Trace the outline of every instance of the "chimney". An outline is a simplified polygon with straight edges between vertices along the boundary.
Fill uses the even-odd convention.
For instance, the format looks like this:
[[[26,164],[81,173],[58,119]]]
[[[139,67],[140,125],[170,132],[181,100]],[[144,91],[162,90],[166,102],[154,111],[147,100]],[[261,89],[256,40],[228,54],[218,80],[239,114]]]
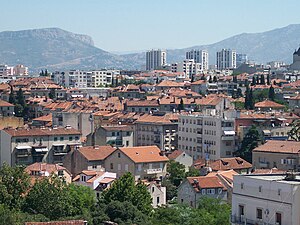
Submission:
[[[99,149],[99,145],[94,145],[94,149]]]

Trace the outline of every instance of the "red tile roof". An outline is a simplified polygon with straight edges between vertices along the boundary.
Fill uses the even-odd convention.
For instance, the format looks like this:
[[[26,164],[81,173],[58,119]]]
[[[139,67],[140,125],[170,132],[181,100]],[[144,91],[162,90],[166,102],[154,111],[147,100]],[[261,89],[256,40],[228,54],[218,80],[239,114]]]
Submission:
[[[294,141],[283,141],[273,140],[269,140],[264,144],[254,149],[253,152],[262,152],[279,153],[283,153],[298,154],[300,151],[300,142]]]
[[[81,135],[80,131],[77,130],[73,128],[57,128],[53,129],[49,128],[36,128],[26,129],[22,128],[14,129],[8,128],[3,130],[5,131],[5,132],[14,137],[29,136],[43,136],[62,135]]]
[[[10,107],[14,106],[14,105],[10,103],[0,99],[0,107]]]
[[[100,146],[96,147],[92,146],[87,146],[79,148],[80,153],[88,160],[90,161],[103,160],[106,158],[116,150],[116,149],[110,146]]]
[[[255,106],[255,108],[283,108],[286,106],[277,103],[273,101],[268,100],[264,100],[264,101],[256,103]]]
[[[174,160],[184,152],[180,150],[177,150],[173,151],[170,155],[169,153],[168,157],[170,160]]]
[[[130,158],[133,162],[138,163],[147,162],[165,162],[170,160],[165,156],[160,154],[161,153],[160,149],[156,146],[140,146],[138,147],[123,147],[119,148],[120,150],[121,151]]]
[[[32,170],[33,171],[46,171],[50,173],[48,174],[54,173],[60,170],[64,170],[68,172],[66,168],[57,164],[53,164],[43,163],[36,162],[36,163],[30,165],[25,168],[25,171],[30,174]]]
[[[248,169],[252,168],[252,164],[243,159],[239,157],[233,157],[231,158],[222,158],[210,163],[209,164],[213,171],[226,170],[231,170],[229,169],[237,170],[244,169]]]
[[[190,184],[194,189],[196,192],[200,192],[202,188],[203,189],[218,188],[223,188],[221,189],[226,190],[226,188],[219,178],[216,176],[201,176],[197,177],[187,177],[187,179]]]

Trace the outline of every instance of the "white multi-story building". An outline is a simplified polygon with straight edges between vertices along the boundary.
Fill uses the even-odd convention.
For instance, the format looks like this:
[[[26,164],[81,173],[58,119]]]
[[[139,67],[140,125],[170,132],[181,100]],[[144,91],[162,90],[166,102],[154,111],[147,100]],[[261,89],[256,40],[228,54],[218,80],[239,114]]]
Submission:
[[[171,71],[175,73],[180,72],[184,73],[185,74],[185,78],[190,78],[194,75],[200,74],[202,71],[201,67],[201,63],[196,63],[193,58],[188,60],[184,60],[184,61],[179,63],[175,63],[171,64]]]
[[[187,60],[192,59],[196,62],[194,63],[200,63],[201,65],[201,70],[203,71],[207,71],[209,69],[208,60],[208,51],[206,50],[191,50],[187,52],[186,53],[186,58]]]
[[[236,52],[235,50],[227,49],[223,49],[219,52],[217,52],[217,61],[216,59],[217,65],[217,69],[220,70],[232,69],[236,68]]]
[[[221,158],[232,157],[232,155],[235,150],[235,140],[234,121],[235,121],[233,117],[228,118],[221,113],[218,113],[214,110],[207,110],[211,113],[197,113],[185,115],[180,115],[178,122],[178,149],[186,152],[190,155],[195,159],[202,158],[211,159],[215,160]]]
[[[17,76],[27,76],[28,74],[28,67],[24,67],[26,66],[19,64],[21,65],[12,66],[4,65],[0,65],[0,77]]]
[[[112,85],[116,78],[116,77],[120,75],[120,71],[118,70],[108,70],[105,69],[101,70],[84,71],[80,70],[71,70],[67,72],[63,72],[61,73],[57,72],[52,75],[52,79],[59,84],[68,87],[84,88],[91,87],[100,87]]]
[[[231,221],[232,225],[243,224],[253,224],[261,225],[265,224],[272,225],[293,225],[300,224],[300,176],[291,173],[289,174],[262,174],[240,175],[234,176],[232,199],[232,210]]]
[[[155,50],[153,49],[151,50],[146,52],[146,70],[148,71],[152,70],[161,69],[162,67],[162,66],[166,65],[166,51],[164,50],[159,49]]]

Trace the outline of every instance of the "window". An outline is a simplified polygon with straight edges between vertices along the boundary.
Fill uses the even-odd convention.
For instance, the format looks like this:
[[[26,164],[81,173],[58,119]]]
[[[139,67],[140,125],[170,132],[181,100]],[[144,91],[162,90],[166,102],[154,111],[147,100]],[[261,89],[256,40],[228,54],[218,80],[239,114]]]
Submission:
[[[157,204],[160,204],[160,199],[161,198],[157,197]]]
[[[211,195],[215,194],[215,189],[207,189],[207,194],[211,194]]]
[[[84,175],[81,176],[81,181],[86,182],[86,176]]]
[[[118,164],[118,169],[120,172],[121,168],[121,164]]]
[[[152,188],[152,193],[153,193],[155,189],[154,188],[153,186]]]
[[[244,205],[239,205],[239,215],[242,216],[244,215]]]
[[[115,136],[115,132],[112,132],[112,136]]]
[[[282,223],[282,214],[278,212],[276,212],[276,223],[279,225],[283,224]]]
[[[128,164],[125,164],[125,171],[128,171]]]
[[[262,192],[262,186],[259,186],[259,192]]]
[[[73,137],[71,135],[69,138],[69,141],[72,141],[73,139]]]
[[[205,195],[206,193],[206,189],[202,189],[202,195]]]
[[[126,136],[130,136],[130,132],[126,132]]]
[[[119,152],[118,154],[118,158],[121,158],[121,154]]]
[[[241,189],[244,189],[244,183],[241,183]]]
[[[222,188],[219,188],[218,191],[219,194],[223,193],[222,192]]]
[[[281,194],[281,189],[278,189],[278,196],[282,195]]]
[[[256,211],[256,218],[258,219],[262,219],[262,209],[261,208],[257,208]]]
[[[140,164],[138,164],[138,166],[137,170],[140,171],[142,170],[142,165]]]
[[[92,165],[93,170],[94,169],[97,169],[97,165],[93,164],[95,165]]]
[[[54,137],[54,141],[58,141],[58,137]]]
[[[79,136],[75,136],[75,140],[79,140]]]
[[[110,169],[113,169],[113,163],[110,164]]]
[[[60,137],[60,141],[64,141],[64,137]]]

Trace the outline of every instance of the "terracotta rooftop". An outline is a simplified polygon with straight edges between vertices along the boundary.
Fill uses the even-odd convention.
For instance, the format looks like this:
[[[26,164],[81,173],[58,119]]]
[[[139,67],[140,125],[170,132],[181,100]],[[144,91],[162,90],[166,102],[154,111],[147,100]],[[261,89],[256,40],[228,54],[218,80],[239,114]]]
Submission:
[[[166,80],[164,80],[155,86],[160,87],[184,87],[184,84],[182,83],[180,83],[172,81]]]
[[[174,122],[178,121],[178,114],[174,113],[167,113],[163,115],[149,114],[145,114],[143,115],[134,122],[136,123],[151,123],[168,124],[172,124]]]
[[[0,99],[0,107],[13,107],[14,105],[10,103]]]
[[[270,169],[255,169],[253,173],[252,171],[252,174],[282,174],[286,173],[286,171],[277,169],[278,168],[274,168]]]
[[[161,153],[160,149],[156,146],[140,146],[138,147],[123,147],[119,148],[120,150],[121,151],[130,158],[133,162],[137,163],[148,162],[146,163],[153,162],[165,162],[170,160],[165,156],[160,154]]]
[[[184,152],[180,150],[177,150],[173,151],[170,155],[169,153],[168,157],[170,160],[174,160]]]
[[[47,115],[46,115],[33,119],[33,121],[41,121],[48,122],[52,122],[52,114],[51,113]]]
[[[199,85],[204,84],[208,81],[204,80],[200,80],[196,81],[190,84],[193,85]]]
[[[221,189],[226,190],[226,188],[219,178],[216,176],[201,176],[197,177],[187,177],[187,179],[190,184],[194,189],[196,192],[200,192],[202,188],[203,189],[218,188],[223,188]]]
[[[107,131],[133,131],[133,127],[129,125],[112,125],[110,126],[102,126],[103,129]]]
[[[77,130],[73,128],[57,128],[53,129],[49,128],[36,128],[26,129],[22,128],[14,129],[8,128],[3,130],[5,131],[5,132],[14,137],[29,136],[43,136],[62,135],[81,135],[80,131]]]
[[[294,141],[283,141],[273,140],[269,140],[264,144],[254,149],[253,152],[264,152],[277,153],[281,153],[298,154],[300,151],[300,142]]]
[[[157,101],[158,100],[129,100],[126,102],[128,107],[158,107],[159,105]]]
[[[90,161],[103,160],[106,158],[116,150],[116,149],[110,146],[87,146],[79,148],[80,153],[88,160]]]
[[[209,164],[213,171],[225,170],[229,170],[234,169],[232,170],[248,169],[252,168],[252,164],[243,159],[239,157],[234,157],[230,158],[222,158],[210,163]]]
[[[49,172],[49,174],[56,172],[60,170],[64,170],[68,172],[66,168],[57,164],[53,164],[43,163],[36,162],[36,163],[30,165],[25,168],[25,171],[30,174],[31,171],[45,171]]]
[[[264,100],[264,101],[256,103],[255,106],[255,108],[283,108],[286,106],[277,103],[273,101],[269,100]]]

